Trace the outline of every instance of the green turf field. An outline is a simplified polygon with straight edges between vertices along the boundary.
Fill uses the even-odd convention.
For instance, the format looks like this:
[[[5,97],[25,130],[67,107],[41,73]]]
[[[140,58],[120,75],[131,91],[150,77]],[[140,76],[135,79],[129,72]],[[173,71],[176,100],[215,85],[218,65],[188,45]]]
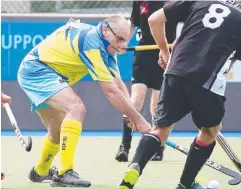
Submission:
[[[75,161],[76,171],[80,173],[81,177],[91,180],[92,184],[91,188],[96,189],[114,189],[119,183],[129,163],[119,163],[114,160],[115,154],[119,145],[120,139],[118,138],[104,138],[82,137],[79,142]],[[30,182],[27,177],[29,171],[38,159],[42,140],[42,137],[33,137],[33,148],[31,152],[25,152],[19,143],[17,137],[2,137],[2,169],[6,176],[5,180],[2,181],[2,188],[9,189],[36,189],[51,188],[48,183],[35,184]],[[165,154],[164,161],[160,162],[150,162],[147,166],[144,172],[135,188],[138,189],[174,189],[179,180],[186,156],[179,152],[167,147]],[[201,180],[201,183],[206,184],[208,180],[217,179],[220,184],[220,189],[241,189],[241,184],[237,186],[229,186],[228,183],[229,177],[226,176],[210,168],[205,166],[199,175]],[[231,162],[218,144],[217,143],[214,153],[210,159],[211,159],[235,170],[235,168]],[[237,154],[241,159],[241,152],[240,148],[241,142],[241,138],[230,138],[227,140]],[[185,147],[189,147],[190,143],[193,139],[177,138],[171,138],[171,140]],[[133,140],[133,147],[131,151],[130,158],[132,157],[139,138],[135,137]],[[59,155],[53,164],[58,166]]]

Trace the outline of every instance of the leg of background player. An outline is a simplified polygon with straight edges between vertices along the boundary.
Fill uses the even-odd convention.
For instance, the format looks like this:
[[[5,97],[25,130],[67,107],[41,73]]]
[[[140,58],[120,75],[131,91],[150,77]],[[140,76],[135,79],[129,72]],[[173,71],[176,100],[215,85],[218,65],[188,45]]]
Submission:
[[[125,116],[123,116],[123,127],[122,142],[116,155],[116,160],[122,162],[127,162],[128,160],[128,158],[129,150],[131,146],[132,134],[132,130],[129,126],[129,121],[127,117]],[[144,102],[147,90],[147,86],[144,84],[138,83],[136,83],[132,85],[131,94],[131,101],[133,106],[139,111],[142,109]]]
[[[2,181],[5,177],[4,173],[1,172],[1,179]]]

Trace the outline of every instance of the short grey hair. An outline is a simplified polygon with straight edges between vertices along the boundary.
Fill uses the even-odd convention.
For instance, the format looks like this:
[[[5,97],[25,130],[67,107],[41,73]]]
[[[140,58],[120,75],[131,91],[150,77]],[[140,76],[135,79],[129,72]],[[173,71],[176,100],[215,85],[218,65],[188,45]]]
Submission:
[[[122,16],[117,15],[113,15],[113,16],[108,17],[103,20],[104,21],[108,22],[110,26],[113,30],[115,33],[120,34],[124,37],[125,35],[125,38],[128,38],[129,32],[130,24],[127,19]]]
[[[125,20],[127,20],[123,17],[118,15],[115,15],[108,17],[103,20],[103,21],[107,21],[110,25],[111,23],[115,23]]]

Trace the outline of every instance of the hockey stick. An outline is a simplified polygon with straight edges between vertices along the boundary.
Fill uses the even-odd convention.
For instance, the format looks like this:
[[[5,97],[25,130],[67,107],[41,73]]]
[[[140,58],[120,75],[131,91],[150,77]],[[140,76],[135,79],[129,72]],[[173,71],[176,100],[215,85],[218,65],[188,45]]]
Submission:
[[[159,49],[158,45],[139,45],[141,46],[128,47],[123,50],[130,51],[144,51],[151,50],[155,50]],[[172,44],[168,44],[168,48],[172,48]]]
[[[241,181],[241,175],[237,172],[234,171],[215,162],[211,160],[206,160],[208,161],[204,164],[216,170],[233,178],[234,179],[229,180],[228,184],[231,185],[238,185]],[[179,151],[187,155],[188,153],[188,149],[185,148],[174,143],[170,141],[166,141],[166,144],[170,147]]]
[[[231,160],[232,162],[239,171],[241,172],[241,164],[240,160],[237,156],[233,151],[231,148],[231,146],[229,145],[224,137],[220,131],[217,136],[217,140],[218,142],[221,146],[225,152]]]
[[[27,144],[23,137],[20,130],[19,130],[16,120],[8,103],[5,103],[4,106],[7,113],[10,121],[19,140],[20,141],[22,146],[24,147],[27,152],[30,152],[32,148],[32,139],[29,135],[28,138],[28,142]]]

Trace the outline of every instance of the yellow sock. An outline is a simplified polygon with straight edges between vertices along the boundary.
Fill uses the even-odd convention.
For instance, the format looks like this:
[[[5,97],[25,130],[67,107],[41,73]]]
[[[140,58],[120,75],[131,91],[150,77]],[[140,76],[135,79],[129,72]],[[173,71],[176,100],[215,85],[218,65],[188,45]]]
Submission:
[[[73,168],[74,157],[78,140],[82,130],[82,123],[79,122],[74,120],[64,120],[61,127],[60,144],[61,149],[60,150],[60,168],[58,172],[59,174],[60,175]]]
[[[43,143],[42,149],[41,151],[41,155],[39,160],[37,164],[34,168],[34,169],[40,176],[44,176],[48,175],[49,170],[51,165],[54,158],[58,152],[60,147],[60,144],[56,144],[49,140],[48,137],[46,137]]]

